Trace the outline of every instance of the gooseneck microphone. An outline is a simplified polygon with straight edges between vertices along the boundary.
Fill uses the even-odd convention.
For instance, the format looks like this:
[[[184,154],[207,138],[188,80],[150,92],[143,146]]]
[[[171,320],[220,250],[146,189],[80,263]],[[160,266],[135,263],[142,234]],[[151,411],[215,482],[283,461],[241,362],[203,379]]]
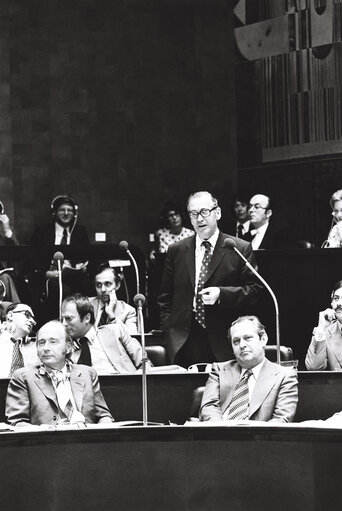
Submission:
[[[137,295],[141,294],[140,293],[140,284],[138,267],[135,259],[129,249],[129,245],[126,241],[122,240],[119,244],[120,249],[126,252],[131,260],[133,264],[135,270],[136,276],[136,283]]]
[[[143,418],[143,426],[147,426],[148,422],[147,395],[147,383],[146,364],[148,360],[145,347],[144,319],[143,317],[142,308],[145,303],[145,296],[139,293],[134,296],[133,301],[137,307],[138,319],[138,325],[140,325],[141,342],[142,350],[142,396]]]
[[[58,251],[54,254],[53,259],[54,264],[57,264],[58,277],[59,297],[59,321],[62,321],[62,312],[61,314],[62,302],[63,291],[62,284],[62,266],[64,261],[64,257],[63,253]]]
[[[273,300],[275,309],[276,334],[277,356],[277,363],[279,364],[281,363],[280,348],[280,338],[279,315],[279,308],[277,299],[273,291],[269,285],[264,279],[237,248],[235,240],[227,237],[224,241],[224,246],[229,249],[234,250],[238,255],[245,263],[247,267],[251,270],[264,285],[270,294]]]

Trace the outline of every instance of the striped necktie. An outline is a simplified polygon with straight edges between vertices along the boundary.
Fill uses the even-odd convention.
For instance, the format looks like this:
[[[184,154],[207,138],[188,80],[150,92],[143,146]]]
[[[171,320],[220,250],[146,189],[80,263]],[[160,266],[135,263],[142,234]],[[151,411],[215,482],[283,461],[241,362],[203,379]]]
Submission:
[[[60,244],[63,245],[67,245],[68,241],[68,232],[66,228],[63,229],[63,234]]]
[[[211,243],[208,241],[203,241],[202,244],[205,248],[205,250],[200,270],[197,288],[196,301],[196,309],[195,318],[198,323],[204,328],[206,328],[205,317],[205,307],[203,302],[202,297],[199,293],[204,288],[204,284],[206,280],[209,265],[211,258]]]
[[[249,396],[249,391],[248,382],[249,378],[253,373],[251,369],[248,369],[240,379],[237,384],[234,390],[231,402],[230,402],[228,415],[227,420],[244,420],[248,418]]]
[[[12,355],[12,359],[9,377],[11,377],[14,371],[17,369],[24,367],[24,361],[22,353],[20,349],[20,344],[21,340],[17,338],[17,340],[12,338],[11,341],[14,343]]]

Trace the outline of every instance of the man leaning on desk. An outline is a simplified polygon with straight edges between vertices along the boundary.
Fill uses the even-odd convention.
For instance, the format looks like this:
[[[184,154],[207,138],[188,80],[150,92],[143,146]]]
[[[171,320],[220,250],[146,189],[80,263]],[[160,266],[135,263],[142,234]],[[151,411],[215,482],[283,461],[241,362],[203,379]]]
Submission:
[[[268,339],[265,329],[256,316],[243,316],[234,321],[228,333],[236,360],[220,363],[214,363],[205,388],[200,411],[200,421],[206,421],[245,420],[262,421],[291,422],[294,418],[298,400],[298,385],[296,373],[292,368],[283,367],[266,359],[264,349]]]
[[[114,421],[101,392],[97,374],[93,368],[82,365],[71,364],[69,358],[72,348],[72,342],[61,322],[54,320],[43,325],[37,333],[37,352],[42,365],[21,368],[14,372],[8,387],[6,402],[6,416],[9,423],[13,425],[54,425],[80,423],[101,423]]]

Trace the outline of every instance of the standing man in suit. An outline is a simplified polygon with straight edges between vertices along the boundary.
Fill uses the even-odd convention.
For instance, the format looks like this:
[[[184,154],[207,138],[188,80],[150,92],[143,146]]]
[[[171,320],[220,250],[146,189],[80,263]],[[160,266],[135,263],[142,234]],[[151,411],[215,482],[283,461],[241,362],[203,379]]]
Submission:
[[[85,366],[70,364],[68,357],[72,350],[72,342],[61,323],[57,321],[51,321],[42,326],[37,333],[37,352],[41,362],[39,366],[20,369],[15,372],[9,384],[6,402],[6,415],[9,423],[16,425],[33,425],[50,424],[54,425],[66,423],[94,423],[113,422],[113,418],[102,395],[97,375],[94,369]]]
[[[121,280],[114,268],[111,268],[106,262],[97,267],[95,271],[95,288],[97,295],[89,298],[91,304],[93,305],[95,318],[95,327],[114,322],[116,318],[120,319],[125,325],[130,335],[134,335],[138,334],[137,325],[137,316],[136,311],[133,307],[122,300],[118,300],[116,293],[121,284]]]
[[[25,366],[34,365],[38,363],[37,352],[35,342],[29,339],[28,337],[36,323],[33,311],[30,306],[23,303],[13,303],[8,306],[5,312],[5,320],[2,326],[3,327],[0,336],[0,378],[10,378],[15,370]]]
[[[71,358],[75,363],[89,365],[93,366],[99,375],[107,375],[136,372],[142,365],[142,351],[140,343],[129,335],[125,326],[119,319],[115,319],[112,323],[102,326],[97,329],[94,326],[95,320],[93,307],[88,298],[79,294],[74,294],[63,300],[62,307],[62,314],[63,322],[68,333],[74,342],[74,350]]]
[[[298,386],[296,373],[293,369],[284,367],[266,360],[264,348],[268,339],[265,329],[256,316],[245,316],[237,319],[232,325],[228,333],[236,359],[225,363],[214,364],[204,391],[200,412],[200,421],[244,420],[290,422],[294,419],[298,400]]]
[[[293,236],[289,231],[287,227],[275,225],[271,219],[272,215],[271,199],[267,196],[262,194],[258,194],[251,197],[248,207],[250,222],[250,232],[245,235],[244,239],[251,242],[253,250],[262,249],[273,249],[290,248],[294,245]]]
[[[319,313],[318,325],[313,330],[311,342],[306,355],[305,362],[306,368],[311,371],[342,371],[342,365],[342,280],[339,280],[334,286],[331,295],[331,307],[324,310]]]
[[[160,306],[162,325],[167,334],[168,351],[171,362],[186,367],[194,363],[221,361],[232,358],[232,352],[226,340],[226,332],[231,321],[247,308],[254,306],[261,288],[254,275],[234,251],[225,245],[225,239],[233,239],[237,247],[255,268],[256,264],[250,243],[227,235],[219,231],[217,224],[222,215],[216,199],[208,191],[201,191],[190,196],[188,200],[188,212],[196,235],[180,241],[170,246],[165,262],[160,295],[158,301]]]

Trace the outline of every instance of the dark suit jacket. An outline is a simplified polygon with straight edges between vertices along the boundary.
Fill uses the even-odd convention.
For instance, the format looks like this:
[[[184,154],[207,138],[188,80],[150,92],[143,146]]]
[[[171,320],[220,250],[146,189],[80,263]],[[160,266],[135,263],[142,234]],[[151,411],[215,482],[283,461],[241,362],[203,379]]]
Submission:
[[[46,424],[56,425],[58,421],[58,408],[56,394],[51,380],[42,366],[25,367],[14,372],[8,387],[6,402],[6,414],[8,422],[14,425],[21,422],[35,425]],[[95,369],[82,365],[72,365],[70,379],[71,387],[77,408],[84,416],[87,423],[94,423],[104,421],[108,422],[112,417],[101,392],[97,375]]]
[[[259,249],[279,249],[292,248],[295,246],[295,242],[293,236],[290,231],[286,226],[278,226],[272,222],[272,219],[271,219],[260,246]]]
[[[31,239],[31,244],[40,245],[55,245],[55,222],[43,225],[37,227]],[[89,244],[88,235],[86,229],[82,225],[76,224],[76,225],[71,235],[70,244],[78,245]]]
[[[224,239],[229,238],[235,240],[236,246],[252,265],[256,267],[255,259],[250,244],[244,241],[220,232],[209,266],[205,287],[216,286],[220,288],[220,302],[213,305],[205,307],[207,330],[211,348],[217,360],[221,361],[233,358],[232,349],[227,339],[227,332],[232,320],[242,314],[251,313],[251,307],[256,303],[261,286],[258,280],[241,259],[233,250],[224,246]],[[167,333],[167,337],[169,356],[172,363],[176,354],[187,339],[191,328],[195,282],[195,235],[170,246],[165,261],[161,288],[161,292],[158,301],[161,313],[162,327]]]
[[[264,421],[291,422],[295,415],[298,399],[298,385],[296,373],[293,369],[287,368],[271,362],[265,359],[251,397],[249,409],[249,420]],[[212,371],[207,382],[203,396],[200,412],[200,420],[205,421],[211,420],[218,421],[223,420],[223,414],[227,409],[231,401],[235,387],[240,378],[241,369],[236,360],[218,364],[213,364]]]

